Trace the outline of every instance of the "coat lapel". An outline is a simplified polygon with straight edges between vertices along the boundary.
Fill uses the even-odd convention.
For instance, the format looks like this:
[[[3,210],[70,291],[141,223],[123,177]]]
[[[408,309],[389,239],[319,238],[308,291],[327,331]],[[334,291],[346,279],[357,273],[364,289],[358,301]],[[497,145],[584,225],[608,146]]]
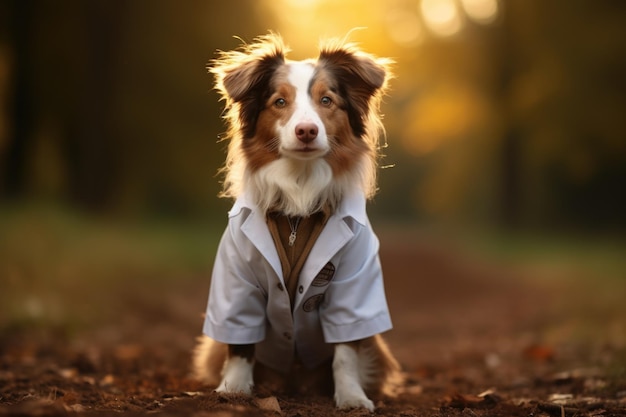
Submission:
[[[265,217],[256,208],[252,207],[250,213],[241,226],[241,232],[245,235],[268,262],[280,280],[284,283],[284,279],[280,260],[270,232],[267,225]]]
[[[294,310],[297,309],[305,296],[309,296],[307,293],[312,281],[327,263],[354,237],[354,233],[345,221],[345,217],[351,217],[363,226],[367,223],[367,217],[365,211],[365,198],[360,194],[353,194],[346,197],[337,211],[329,219],[327,223],[313,247],[306,261],[300,274],[300,285],[304,287],[304,291],[297,294],[294,303]]]
[[[355,235],[342,218],[338,216],[332,216],[328,221],[313,247],[306,261],[300,274],[299,284],[304,287],[304,291],[297,294],[294,303],[294,310],[297,309],[305,296],[313,280],[320,271],[352,238]]]

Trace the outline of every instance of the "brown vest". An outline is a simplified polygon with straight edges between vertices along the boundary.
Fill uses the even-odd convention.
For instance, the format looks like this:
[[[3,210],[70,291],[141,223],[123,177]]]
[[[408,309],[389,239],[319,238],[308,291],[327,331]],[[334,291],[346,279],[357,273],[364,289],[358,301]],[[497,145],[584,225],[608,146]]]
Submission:
[[[299,275],[306,260],[314,244],[324,227],[329,217],[329,213],[322,211],[315,213],[308,217],[290,218],[281,213],[275,212],[268,213],[267,218],[267,223],[279,256],[286,286],[290,299],[292,310],[296,292],[298,288]],[[293,228],[295,232],[295,239],[291,246],[289,240]]]

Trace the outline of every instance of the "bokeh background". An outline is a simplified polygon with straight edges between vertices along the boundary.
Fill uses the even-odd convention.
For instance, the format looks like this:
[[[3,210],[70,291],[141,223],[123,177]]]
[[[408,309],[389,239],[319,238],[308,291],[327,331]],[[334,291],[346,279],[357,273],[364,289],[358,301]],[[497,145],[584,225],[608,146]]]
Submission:
[[[626,76],[626,2],[606,0],[231,0],[227,1],[105,0],[0,0],[0,317],[3,331],[61,322],[65,333],[104,319],[120,304],[136,303],[145,290],[166,281],[193,288],[204,299],[216,242],[224,227],[230,202],[217,198],[225,144],[217,139],[225,129],[220,117],[221,107],[206,68],[218,49],[229,50],[271,30],[283,34],[295,60],[315,56],[319,38],[344,36],[355,27],[349,38],[373,54],[394,58],[395,77],[383,106],[388,141],[380,177],[380,191],[370,206],[371,219],[382,234],[396,240],[418,235],[425,242],[455,242],[455,248],[478,252],[491,262],[537,265],[583,275],[590,282],[612,276],[610,295],[622,294],[626,283]],[[159,298],[136,305],[159,306]]]
[[[222,126],[218,101],[205,67],[217,49],[229,50],[248,40],[272,30],[281,33],[293,50],[291,59],[314,57],[320,37],[342,37],[358,26],[350,37],[370,52],[397,60],[391,92],[384,106],[389,146],[384,164],[395,168],[383,170],[372,214],[380,218],[525,228],[598,232],[624,231],[626,224],[626,76],[626,6],[617,1],[436,0],[352,1],[192,1],[181,4],[169,1],[3,1],[1,6],[0,77],[0,192],[4,201],[62,202],[89,212],[138,215],[153,214],[202,217],[219,215],[225,206],[215,203],[219,185],[215,174],[223,158],[224,143],[217,143]]]

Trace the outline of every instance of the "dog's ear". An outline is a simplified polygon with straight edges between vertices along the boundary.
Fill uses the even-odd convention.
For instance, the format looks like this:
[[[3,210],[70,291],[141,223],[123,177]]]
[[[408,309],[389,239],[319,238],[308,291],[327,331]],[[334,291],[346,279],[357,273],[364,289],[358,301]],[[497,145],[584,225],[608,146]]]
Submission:
[[[349,82],[351,87],[356,88],[367,95],[373,95],[376,91],[384,86],[387,69],[387,65],[385,60],[378,60],[372,57],[358,52],[355,48],[348,46],[328,46],[320,50],[319,60],[342,81]]]
[[[277,68],[284,63],[284,57],[281,53],[262,56],[250,61],[244,62],[231,70],[226,72],[222,80],[223,88],[234,102],[240,102],[252,90],[266,83]]]
[[[269,80],[274,71],[285,62],[285,55],[286,49],[280,37],[274,34],[270,34],[255,39],[254,43],[244,46],[238,50],[225,52],[221,52],[218,58],[213,61],[208,70],[216,76],[216,88],[228,102],[239,102],[250,97],[250,92],[264,86]]]
[[[389,67],[391,60],[383,58],[376,58],[362,52],[354,45],[331,41],[321,47],[318,61],[323,68],[331,73],[337,84],[336,86],[348,100],[348,111],[351,125],[357,135],[363,134],[364,129],[363,120],[367,117],[374,98],[380,99],[386,89],[387,81],[390,75]]]
[[[238,127],[244,138],[252,137],[255,133],[257,117],[269,93],[269,86],[272,76],[277,69],[285,63],[285,55],[287,51],[280,36],[270,33],[270,34],[257,38],[254,43],[244,46],[238,50],[221,52],[218,58],[211,63],[209,70],[216,77],[215,88],[226,102],[226,117],[231,119],[231,122],[238,121]]]

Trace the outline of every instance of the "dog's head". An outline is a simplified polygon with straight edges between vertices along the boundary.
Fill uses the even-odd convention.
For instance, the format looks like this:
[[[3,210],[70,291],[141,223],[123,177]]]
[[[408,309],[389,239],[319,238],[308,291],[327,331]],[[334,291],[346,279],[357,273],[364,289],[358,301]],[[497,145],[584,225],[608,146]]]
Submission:
[[[288,51],[279,36],[270,34],[239,50],[221,53],[209,70],[216,75],[216,88],[226,102],[225,117],[228,121],[230,142],[225,170],[226,176],[224,195],[236,197],[253,182],[263,202],[258,205],[265,209],[276,207],[290,214],[306,215],[326,204],[335,205],[347,187],[361,188],[364,194],[371,196],[375,190],[375,176],[380,136],[383,132],[379,114],[379,104],[386,87],[389,60],[376,58],[361,51],[353,45],[335,41],[324,43],[316,60],[290,61],[284,56]],[[287,208],[280,205],[286,200],[292,199],[294,193],[307,194],[308,203],[303,206]]]

